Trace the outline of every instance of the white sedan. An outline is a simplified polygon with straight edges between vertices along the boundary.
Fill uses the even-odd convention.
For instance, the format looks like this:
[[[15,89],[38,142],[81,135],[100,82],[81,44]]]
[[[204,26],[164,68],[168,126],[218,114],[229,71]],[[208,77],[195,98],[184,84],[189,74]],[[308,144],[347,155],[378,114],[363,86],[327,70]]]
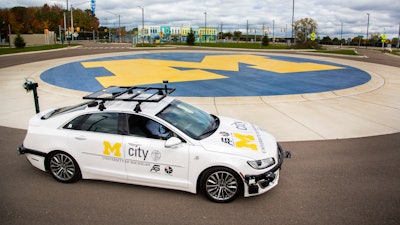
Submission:
[[[57,181],[69,183],[82,179],[92,179],[103,180],[187,191],[192,193],[203,192],[210,200],[221,203],[233,201],[239,194],[246,197],[263,194],[278,184],[280,170],[283,160],[289,153],[282,150],[273,136],[255,125],[239,120],[212,115],[186,103],[168,96],[176,89],[166,88],[120,87],[110,87],[84,97],[87,101],[76,106],[53,109],[38,113],[30,120],[27,134],[22,145],[18,148],[18,152],[25,155],[32,165],[44,171],[49,171]]]

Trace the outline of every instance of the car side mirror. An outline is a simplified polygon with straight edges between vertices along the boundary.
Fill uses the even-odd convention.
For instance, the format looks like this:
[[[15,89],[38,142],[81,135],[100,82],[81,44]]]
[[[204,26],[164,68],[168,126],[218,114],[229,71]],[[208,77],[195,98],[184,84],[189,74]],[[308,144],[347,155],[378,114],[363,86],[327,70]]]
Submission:
[[[166,148],[170,148],[175,147],[183,142],[180,139],[176,137],[172,137],[170,138],[167,140],[166,139],[165,146]]]

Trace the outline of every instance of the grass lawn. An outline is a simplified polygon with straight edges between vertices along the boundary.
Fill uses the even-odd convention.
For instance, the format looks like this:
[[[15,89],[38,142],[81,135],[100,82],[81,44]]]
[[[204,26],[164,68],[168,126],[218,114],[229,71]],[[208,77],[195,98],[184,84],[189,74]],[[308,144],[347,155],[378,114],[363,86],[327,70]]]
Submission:
[[[67,44],[56,44],[54,45],[47,45],[30,47],[18,48],[10,48],[5,46],[1,47],[0,48],[0,55],[7,54],[19,53],[24,52],[38,51],[45,50],[50,50],[54,49],[65,48],[69,46]],[[70,46],[75,46],[78,44],[72,44]]]
[[[230,42],[224,43],[218,42],[220,43],[196,43],[195,46],[209,47],[218,48],[229,48],[252,49],[281,50],[288,49],[292,49],[292,47],[280,43],[275,45],[271,44],[267,46],[263,46],[259,43],[255,43],[249,42],[248,43],[242,42]],[[17,53],[24,52],[39,51],[56,49],[69,47],[67,44],[56,44],[54,45],[49,45],[39,46],[20,48],[10,48],[7,46],[0,46],[0,55]],[[328,50],[320,49],[316,50],[316,52],[323,53],[337,54],[346,55],[357,55],[356,51],[349,49]],[[140,43],[135,46],[137,47],[152,47],[177,45],[178,46],[187,46],[186,43],[161,44],[145,44],[143,45]],[[395,50],[391,53],[399,56],[400,52]],[[77,44],[71,44],[70,46],[77,46]]]
[[[322,53],[338,54],[345,55],[358,55],[354,50],[348,49],[341,49],[339,50],[317,50],[317,52]]]

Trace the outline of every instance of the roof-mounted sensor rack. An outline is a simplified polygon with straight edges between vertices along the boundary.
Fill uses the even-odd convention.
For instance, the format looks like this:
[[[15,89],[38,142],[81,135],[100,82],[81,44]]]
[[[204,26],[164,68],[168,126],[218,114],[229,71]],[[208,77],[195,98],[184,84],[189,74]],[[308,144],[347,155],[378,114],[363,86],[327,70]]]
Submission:
[[[98,104],[99,106],[99,110],[102,111],[105,109],[104,103],[107,101],[134,101],[138,102],[135,108],[135,112],[141,112],[140,105],[143,102],[158,102],[160,101],[175,91],[175,88],[167,88],[168,81],[163,80],[164,87],[149,87],[127,86],[111,86],[105,89],[103,89],[83,97],[83,99],[97,100],[102,101]]]

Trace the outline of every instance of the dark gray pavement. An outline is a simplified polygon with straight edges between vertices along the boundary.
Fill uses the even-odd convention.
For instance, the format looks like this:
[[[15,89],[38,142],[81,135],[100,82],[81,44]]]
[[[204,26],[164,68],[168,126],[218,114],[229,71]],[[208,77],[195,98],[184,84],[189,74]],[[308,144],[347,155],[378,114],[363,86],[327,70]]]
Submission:
[[[400,134],[354,139],[326,141],[289,142],[281,143],[283,147],[292,151],[293,157],[284,162],[279,185],[271,191],[260,196],[249,198],[240,198],[229,204],[216,204],[209,201],[201,195],[195,195],[184,192],[99,181],[84,180],[74,184],[62,184],[57,182],[48,174],[33,168],[24,157],[17,155],[15,149],[23,140],[25,130],[0,127],[0,139],[2,155],[0,159],[0,224],[7,224],[186,224],[190,225],[201,224],[362,224],[400,224],[400,169],[399,165],[400,155]]]
[[[240,198],[229,204],[213,204],[200,195],[194,195],[183,192],[98,181],[83,181],[73,184],[62,184],[55,181],[51,176],[32,167],[24,157],[16,154],[16,147],[22,143],[26,130],[0,127],[0,142],[1,146],[0,171],[0,224],[372,224],[400,224],[400,133],[380,136],[340,140],[318,141],[288,142],[281,143],[284,148],[292,151],[293,157],[285,161],[281,173],[280,184],[273,190],[263,195],[250,198]],[[89,49],[81,48],[35,54],[28,54],[0,57],[0,67],[10,66],[10,61],[27,62],[38,59],[42,60],[51,59],[65,55],[64,51],[71,55],[115,50],[113,49]],[[363,53],[369,58],[353,60],[369,60],[373,64],[381,61],[372,59],[386,56],[379,52],[368,50]],[[395,65],[400,66],[400,59],[388,56]],[[134,51],[127,48],[114,51]]]

